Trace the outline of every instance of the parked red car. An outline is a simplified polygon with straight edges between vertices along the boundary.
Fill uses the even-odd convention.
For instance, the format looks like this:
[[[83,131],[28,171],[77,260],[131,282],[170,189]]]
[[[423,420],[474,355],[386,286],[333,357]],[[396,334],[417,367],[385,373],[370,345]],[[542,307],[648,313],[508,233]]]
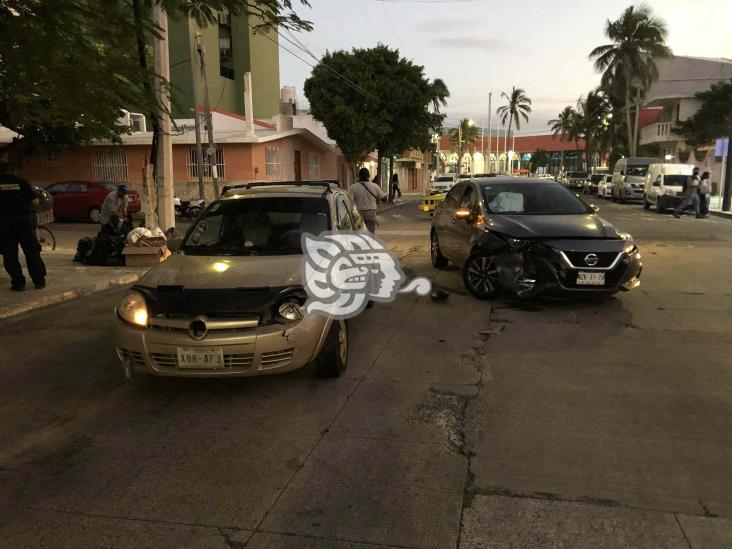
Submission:
[[[67,220],[88,220],[95,223],[100,223],[101,206],[104,200],[109,193],[116,190],[116,184],[84,181],[66,181],[54,183],[45,189],[53,196],[54,203],[53,208],[55,218]],[[131,190],[128,194],[131,200],[127,212],[131,214],[141,211],[141,203],[139,193]]]

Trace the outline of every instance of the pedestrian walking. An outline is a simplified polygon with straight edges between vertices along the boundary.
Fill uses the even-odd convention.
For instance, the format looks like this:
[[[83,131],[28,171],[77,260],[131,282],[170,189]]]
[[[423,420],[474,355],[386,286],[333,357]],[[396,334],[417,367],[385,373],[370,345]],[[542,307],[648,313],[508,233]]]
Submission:
[[[400,189],[398,173],[394,173],[392,176],[391,185],[391,192],[392,194],[391,199],[392,203],[397,194],[400,199],[402,197],[402,193]]]
[[[119,230],[119,223],[128,216],[127,212],[128,206],[131,200],[128,194],[128,186],[124,184],[120,184],[115,191],[110,192],[106,197],[102,205],[101,212],[101,223],[103,226],[113,222],[115,230]]]
[[[695,213],[696,218],[700,218],[699,199],[699,187],[700,183],[699,168],[694,168],[692,176],[689,177],[684,187],[684,195],[682,201],[673,213],[674,217],[679,218],[681,217],[681,213],[690,208],[693,208]]]
[[[19,259],[18,247],[20,246],[26,259],[26,265],[30,276],[36,289],[43,289],[46,285],[46,268],[41,256],[41,247],[36,233],[34,207],[38,205],[39,200],[36,192],[26,180],[10,174],[0,174],[0,252],[3,256],[3,265],[11,280],[11,290],[22,291],[26,289],[26,280]]]
[[[386,200],[387,196],[378,185],[369,181],[370,173],[367,168],[361,168],[358,175],[359,181],[350,187],[349,192],[355,203],[365,223],[368,230],[372,233],[376,233],[376,218],[377,202]]]
[[[710,172],[704,171],[701,177],[698,193],[699,193],[699,212],[701,217],[707,217],[709,214],[709,209],[711,189]]]

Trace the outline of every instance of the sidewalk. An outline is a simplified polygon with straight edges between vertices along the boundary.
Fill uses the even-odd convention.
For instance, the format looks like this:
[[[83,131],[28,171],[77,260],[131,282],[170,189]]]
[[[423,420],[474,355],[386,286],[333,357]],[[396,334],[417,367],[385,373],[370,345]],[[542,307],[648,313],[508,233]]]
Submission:
[[[5,271],[0,268],[0,320],[50,305],[88,295],[111,288],[133,284],[149,267],[98,267],[86,266],[73,262],[74,253],[66,251],[44,252],[43,257],[48,272],[46,289],[35,290],[30,280],[26,292],[14,292],[10,290],[10,280]],[[21,262],[25,270],[25,260],[21,253]]]

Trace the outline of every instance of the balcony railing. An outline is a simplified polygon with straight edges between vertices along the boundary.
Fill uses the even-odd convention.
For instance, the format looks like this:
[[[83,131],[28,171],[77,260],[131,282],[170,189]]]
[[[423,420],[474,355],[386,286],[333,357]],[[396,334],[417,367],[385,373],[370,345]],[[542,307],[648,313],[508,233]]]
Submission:
[[[640,144],[645,145],[655,143],[674,141],[680,140],[680,137],[676,134],[672,132],[673,123],[669,122],[660,122],[640,128]]]

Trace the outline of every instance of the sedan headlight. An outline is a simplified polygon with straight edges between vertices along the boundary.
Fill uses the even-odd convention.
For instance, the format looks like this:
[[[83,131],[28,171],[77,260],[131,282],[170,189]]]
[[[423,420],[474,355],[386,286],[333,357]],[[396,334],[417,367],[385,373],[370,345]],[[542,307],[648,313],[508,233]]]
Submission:
[[[117,312],[121,319],[135,326],[142,327],[147,327],[148,321],[148,311],[144,296],[140,293],[136,291],[131,291],[124,295],[117,308]]]

